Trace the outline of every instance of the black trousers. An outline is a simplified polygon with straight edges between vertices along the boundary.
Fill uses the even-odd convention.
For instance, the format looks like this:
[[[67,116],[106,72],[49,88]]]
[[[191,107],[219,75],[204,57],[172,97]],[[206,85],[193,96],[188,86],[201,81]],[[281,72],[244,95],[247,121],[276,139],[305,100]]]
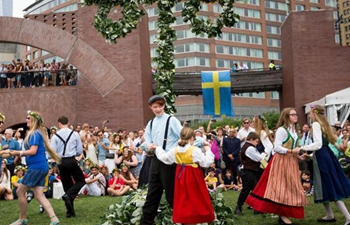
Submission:
[[[154,220],[156,216],[159,205],[164,189],[165,191],[166,199],[172,208],[173,204],[174,188],[174,184],[176,165],[167,165],[158,160],[156,156],[154,156],[151,163],[150,170],[150,177],[147,196],[146,201],[143,207],[143,211],[140,223],[140,225],[154,225]]]
[[[257,183],[257,177],[258,171],[254,171],[242,169],[240,172],[240,175],[242,179],[242,183],[243,189],[242,189],[238,198],[237,205],[240,207],[242,207],[247,198],[250,193],[255,187]]]
[[[70,197],[72,205],[75,198],[81,189],[85,184],[85,179],[81,169],[80,168],[77,161],[76,161],[75,157],[71,157],[69,158],[62,158],[60,164],[58,164],[59,169],[62,183],[65,193],[66,194]]]

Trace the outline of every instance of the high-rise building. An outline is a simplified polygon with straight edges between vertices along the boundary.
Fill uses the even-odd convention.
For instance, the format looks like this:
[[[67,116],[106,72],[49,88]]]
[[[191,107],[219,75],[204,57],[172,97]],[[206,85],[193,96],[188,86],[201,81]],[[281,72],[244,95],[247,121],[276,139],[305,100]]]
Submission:
[[[13,14],[13,0],[0,0],[0,16],[7,16],[11,17]]]
[[[337,27],[339,30],[340,39],[341,45],[346,46],[350,46],[350,5],[349,0],[339,0],[338,3],[339,20],[338,21]]]
[[[16,56],[17,50],[17,46],[16,44],[4,43],[0,43],[0,63],[8,63],[12,61]],[[5,16],[12,17],[13,15],[13,0],[0,0],[0,16]]]
[[[173,26],[176,30],[177,38],[175,44],[175,60],[176,72],[197,72],[205,70],[218,70],[231,69],[234,63],[244,62],[251,70],[260,70],[268,68],[269,60],[274,60],[277,66],[282,65],[281,48],[281,26],[288,15],[290,11],[334,9],[334,20],[338,20],[337,5],[337,0],[239,0],[234,5],[235,11],[241,18],[234,27],[224,28],[221,37],[213,38],[208,38],[204,35],[195,36],[190,30],[189,24],[182,22],[181,11],[184,5],[184,1],[177,4],[173,9],[176,20]],[[27,18],[41,21],[50,25],[55,26],[79,36],[79,30],[77,25],[79,17],[80,0],[40,0],[25,9]],[[277,92],[232,94],[236,117],[240,118],[268,111],[279,111],[279,96]],[[177,117],[181,119],[203,119],[208,117],[202,115],[202,96],[179,96],[176,103],[178,111]],[[157,22],[158,10],[156,5],[145,7],[148,14],[151,56],[155,58],[157,45],[154,41],[157,39]],[[220,5],[216,3],[202,4],[198,17],[213,20],[218,17],[222,9]],[[25,51],[26,58],[35,62],[41,59],[48,61],[55,57],[42,50],[27,47]],[[336,34],[335,40],[339,40],[339,36]]]

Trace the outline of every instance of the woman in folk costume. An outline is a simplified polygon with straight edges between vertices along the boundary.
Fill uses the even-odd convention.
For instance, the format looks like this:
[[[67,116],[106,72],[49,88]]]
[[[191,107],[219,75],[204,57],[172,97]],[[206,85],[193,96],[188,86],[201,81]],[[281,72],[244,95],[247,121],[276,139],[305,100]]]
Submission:
[[[211,222],[215,219],[213,207],[206,186],[201,168],[198,166],[205,167],[209,167],[214,161],[214,156],[209,148],[207,148],[204,154],[199,148],[191,145],[193,144],[195,135],[193,129],[185,126],[181,131],[180,135],[181,139],[178,146],[166,152],[160,147],[156,147],[156,154],[159,160],[160,160],[166,164],[177,164],[175,179],[173,214],[173,223],[192,224]]]
[[[304,207],[308,203],[306,198],[300,181],[300,177],[298,161],[298,155],[300,150],[297,146],[298,140],[298,135],[295,124],[297,123],[297,116],[295,108],[285,108],[281,113],[277,126],[278,128],[276,132],[274,144],[274,154],[258,183],[253,191],[245,202],[257,211],[267,213],[273,213],[279,215],[278,224],[292,224],[288,217],[303,219],[304,217]]]
[[[330,143],[334,144],[338,138],[333,133],[333,131],[327,120],[324,107],[317,105],[312,107],[310,111],[309,116],[312,122],[312,135],[313,143],[308,145],[302,146],[301,150],[310,151],[314,151],[313,158],[313,164],[314,172],[313,170],[314,188],[314,203],[323,203],[326,210],[326,216],[322,218],[317,218],[318,222],[336,222],[335,218],[329,203],[333,201],[345,217],[346,220],[345,225],[350,225],[350,215],[342,199],[349,198],[350,196],[350,184],[337,159],[328,145]]]

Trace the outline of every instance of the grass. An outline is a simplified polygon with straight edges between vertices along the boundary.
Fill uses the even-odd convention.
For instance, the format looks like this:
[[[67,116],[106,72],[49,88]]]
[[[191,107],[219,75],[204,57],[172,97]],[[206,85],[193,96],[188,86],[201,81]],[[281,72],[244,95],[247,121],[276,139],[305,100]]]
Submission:
[[[122,197],[114,197],[108,196],[98,197],[80,196],[78,200],[74,202],[77,216],[73,218],[65,218],[65,208],[63,200],[49,199],[58,217],[63,225],[93,225],[102,224],[102,217],[109,205],[117,203],[121,201]],[[237,225],[277,225],[277,218],[273,218],[269,215],[254,215],[252,210],[248,210],[245,206],[243,209],[243,215],[239,216],[233,215]],[[318,218],[324,216],[325,212],[322,204],[314,204],[311,196],[309,199],[309,204],[305,209],[305,220],[293,220],[294,224],[299,225],[321,225],[315,220]],[[17,200],[7,202],[1,199],[0,204],[0,224],[2,225],[9,224],[17,219],[18,219],[19,209]],[[38,201],[34,200],[28,205],[27,212],[28,219],[30,225],[44,225],[49,224],[49,219],[46,213],[42,214],[38,214],[39,206]],[[233,208],[235,207],[239,192],[231,191],[223,193],[225,197],[225,204]],[[345,223],[345,219],[337,208],[336,209],[334,204],[331,204],[336,218],[339,220],[331,225],[340,225]],[[346,200],[345,204],[350,205],[350,200]]]

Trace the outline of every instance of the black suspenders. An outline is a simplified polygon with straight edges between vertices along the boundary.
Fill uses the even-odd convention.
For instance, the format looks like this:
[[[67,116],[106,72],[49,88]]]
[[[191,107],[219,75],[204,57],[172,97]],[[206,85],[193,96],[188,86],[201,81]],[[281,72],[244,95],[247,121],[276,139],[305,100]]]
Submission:
[[[64,157],[66,150],[67,144],[69,140],[74,132],[73,130],[72,130],[68,137],[66,141],[59,135],[57,133],[55,134],[64,144],[64,148],[63,152],[62,157]]]

